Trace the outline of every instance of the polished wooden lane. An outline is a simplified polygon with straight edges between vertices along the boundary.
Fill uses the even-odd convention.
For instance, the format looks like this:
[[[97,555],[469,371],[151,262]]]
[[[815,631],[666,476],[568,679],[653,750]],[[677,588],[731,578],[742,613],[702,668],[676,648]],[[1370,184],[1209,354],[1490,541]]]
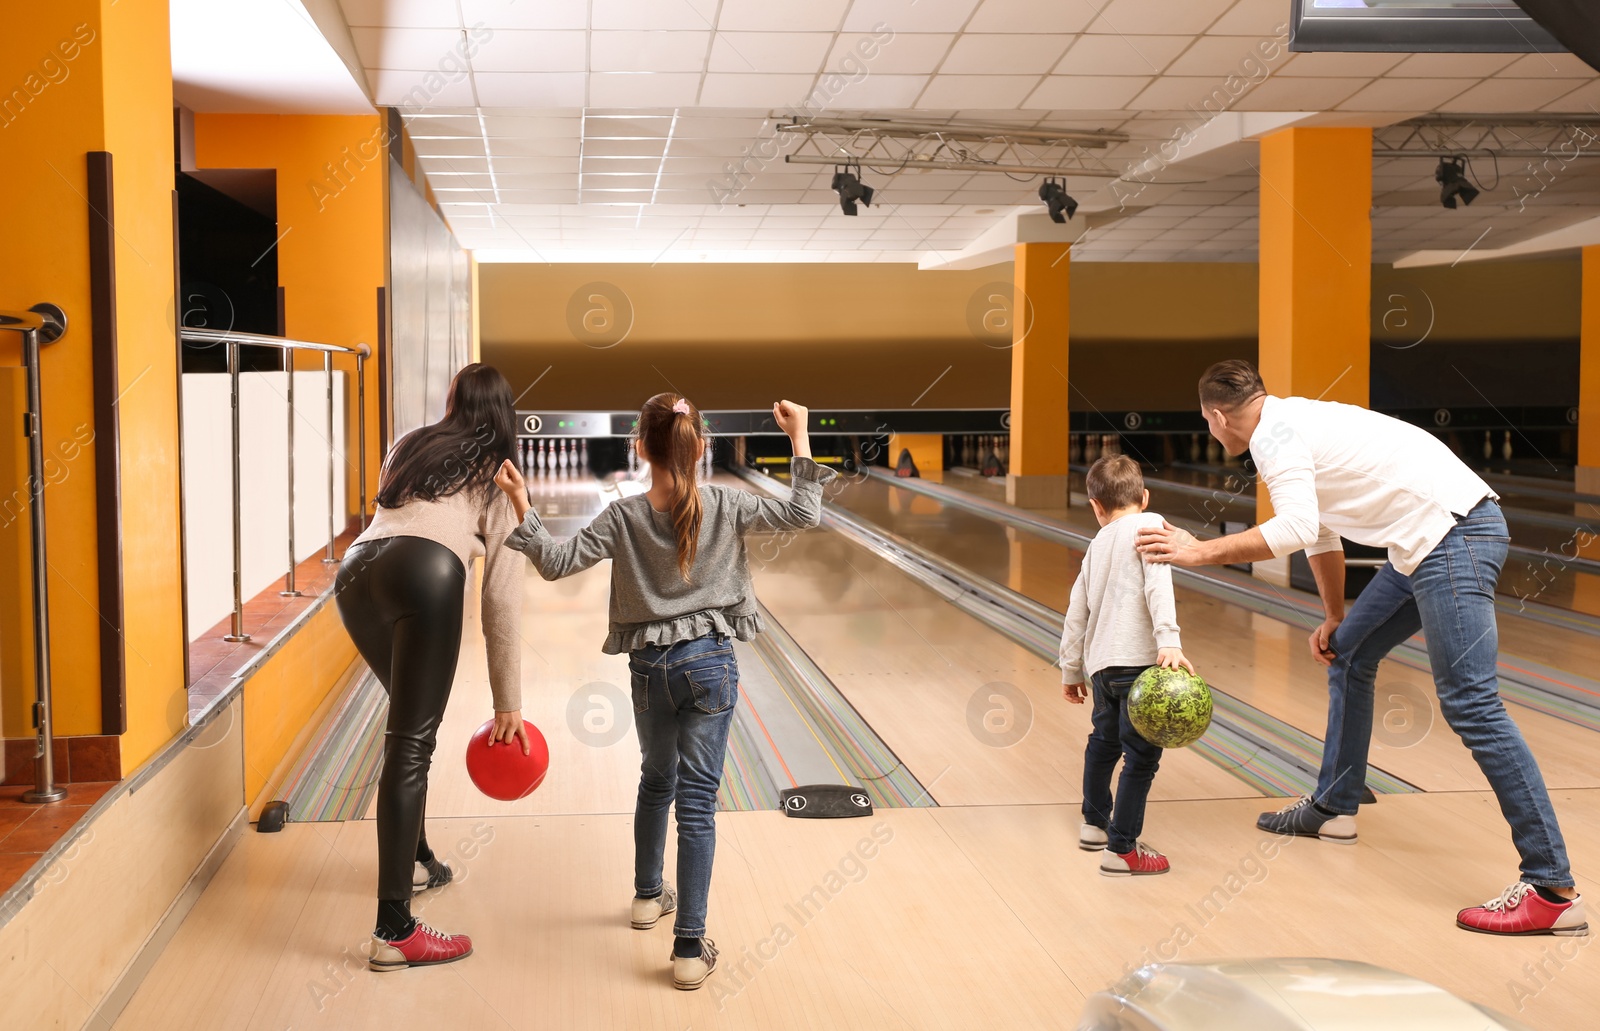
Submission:
[[[1178,585],[1177,594],[1185,651],[1201,673],[1225,692],[1319,738],[1325,733],[1327,696],[1326,672],[1309,657],[1305,640],[1313,626],[1286,622]],[[854,483],[835,496],[838,504],[963,566],[1051,607],[1063,611],[1082,556],[1080,551],[1020,529],[1000,526],[988,519],[874,479]],[[1379,667],[1377,712],[1370,762],[1426,790],[1477,790],[1488,786],[1466,749],[1443,722],[1428,673],[1388,659]],[[1600,769],[1590,759],[1597,740],[1593,731],[1515,704],[1509,707],[1553,786],[1600,787]],[[1572,655],[1594,647],[1593,641],[1570,631],[1543,627],[1551,652]]]

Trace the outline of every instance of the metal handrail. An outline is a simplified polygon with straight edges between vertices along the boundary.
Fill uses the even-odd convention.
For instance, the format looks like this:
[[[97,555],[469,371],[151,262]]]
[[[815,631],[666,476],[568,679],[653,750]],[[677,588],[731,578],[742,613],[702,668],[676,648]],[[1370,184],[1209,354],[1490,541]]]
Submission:
[[[182,339],[187,342],[236,344],[272,347],[280,349],[298,349],[359,355],[365,357],[370,353],[365,344],[359,344],[355,347],[299,340],[291,338],[229,330],[225,331],[199,328],[182,327],[181,332]]]
[[[36,731],[35,786],[20,797],[26,803],[51,803],[66,798],[67,791],[54,783],[51,663],[48,610],[46,533],[44,501],[44,467],[41,412],[41,393],[39,352],[41,345],[55,342],[66,330],[66,315],[54,305],[41,304],[26,312],[0,311],[0,330],[19,332],[22,337],[22,354],[26,377],[27,408],[24,425],[29,441],[29,493],[31,509],[31,548],[32,556],[36,698],[33,711]]]
[[[223,344],[227,347],[230,384],[232,451],[232,485],[233,603],[230,632],[223,639],[234,643],[252,640],[243,627],[242,570],[242,534],[240,400],[240,346],[274,347],[285,352],[284,366],[288,376],[288,568],[283,596],[300,596],[296,583],[294,456],[294,365],[289,353],[298,349],[323,353],[326,391],[326,442],[328,446],[328,475],[329,535],[324,562],[335,562],[336,521],[335,492],[336,455],[334,441],[333,355],[346,353],[356,357],[357,371],[358,472],[362,526],[365,522],[366,486],[364,362],[372,354],[365,342],[352,347],[244,332],[182,327],[179,337],[187,343]]]

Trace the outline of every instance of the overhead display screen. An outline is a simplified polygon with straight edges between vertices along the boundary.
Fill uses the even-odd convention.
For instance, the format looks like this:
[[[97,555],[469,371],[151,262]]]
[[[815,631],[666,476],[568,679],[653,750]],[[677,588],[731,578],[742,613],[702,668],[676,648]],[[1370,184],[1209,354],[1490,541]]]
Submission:
[[[1298,51],[1501,52],[1558,52],[1566,49],[1511,0],[1291,0],[1291,49]]]

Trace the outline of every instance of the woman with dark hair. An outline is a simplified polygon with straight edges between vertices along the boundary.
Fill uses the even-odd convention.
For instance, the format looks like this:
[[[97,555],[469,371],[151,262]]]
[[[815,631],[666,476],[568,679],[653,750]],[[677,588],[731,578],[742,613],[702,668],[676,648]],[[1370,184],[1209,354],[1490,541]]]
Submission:
[[[467,569],[473,558],[486,557],[480,598],[495,722],[492,743],[519,739],[525,754],[529,748],[520,712],[519,621],[525,574],[520,560],[500,545],[520,520],[506,496],[494,486],[495,472],[515,451],[515,413],[511,387],[497,369],[477,362],[462,369],[451,382],[444,419],[406,435],[392,447],[381,474],[374,519],[346,553],[336,581],[338,611],[356,647],[390,696],[382,771],[377,798],[379,870],[378,909],[370,959],[372,969],[387,970],[459,960],[472,952],[470,937],[440,933],[411,917],[411,895],[450,882],[453,870],[431,852],[423,827],[429,765],[455,673],[462,634]]]
[[[746,490],[697,483],[697,470],[707,445],[700,411],[676,393],[661,393],[646,401],[638,421],[637,452],[652,470],[650,491],[611,503],[588,526],[566,542],[554,541],[531,506],[520,474],[512,462],[504,462],[496,480],[523,521],[504,546],[524,552],[546,581],[565,577],[612,558],[609,633],[602,651],[629,654],[634,715],[642,756],[635,822],[635,881],[629,922],[644,931],[675,910],[672,983],[684,991],[699,988],[717,965],[717,949],[704,933],[716,838],[714,814],[740,678],[731,639],[748,641],[764,629],[752,590],[744,538],[748,533],[813,527],[819,522],[822,487],[835,475],[811,459],[806,408],[786,400],[773,404],[773,422],[793,444],[790,498],[762,498]],[[663,878],[669,807],[675,805],[678,831],[677,874],[682,900]]]

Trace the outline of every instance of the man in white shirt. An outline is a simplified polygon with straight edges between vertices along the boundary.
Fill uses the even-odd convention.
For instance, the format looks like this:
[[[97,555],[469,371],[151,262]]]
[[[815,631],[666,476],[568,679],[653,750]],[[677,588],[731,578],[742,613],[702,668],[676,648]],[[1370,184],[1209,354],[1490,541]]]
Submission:
[[[1577,896],[1563,838],[1536,761],[1498,695],[1495,590],[1510,539],[1493,490],[1440,442],[1419,428],[1356,406],[1268,395],[1253,364],[1235,359],[1212,366],[1200,380],[1200,402],[1211,432],[1231,456],[1250,452],[1273,503],[1274,517],[1243,532],[1205,541],[1170,525],[1140,529],[1136,546],[1148,561],[1190,566],[1262,561],[1305,549],[1323,604],[1326,618],[1310,635],[1311,654],[1329,669],[1329,717],[1318,787],[1313,795],[1257,820],[1263,830],[1355,843],[1355,817],[1365,780],[1378,663],[1392,648],[1424,631],[1442,715],[1471,751],[1495,793],[1521,858],[1521,877],[1495,900],[1458,912],[1458,927],[1491,934],[1587,934],[1581,897]],[[1345,614],[1345,568],[1340,537],[1389,550],[1389,559]]]

